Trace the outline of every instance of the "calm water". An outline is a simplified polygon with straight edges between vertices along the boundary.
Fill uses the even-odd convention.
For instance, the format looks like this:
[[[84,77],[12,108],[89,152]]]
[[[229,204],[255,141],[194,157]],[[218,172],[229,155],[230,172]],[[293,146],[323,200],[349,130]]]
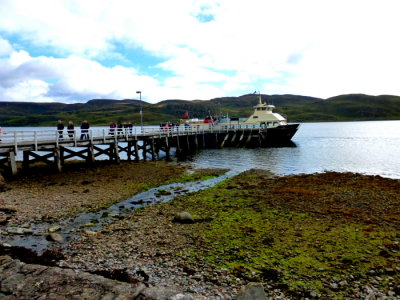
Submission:
[[[246,149],[238,148],[229,148],[209,150],[203,150],[185,162],[198,167],[209,167],[226,168],[238,171],[254,168],[267,169],[279,175],[322,172],[327,170],[344,172],[348,171],[394,178],[400,178],[400,121],[371,121],[367,122],[340,122],[308,123],[302,124],[293,139],[295,147]],[[12,128],[18,130],[38,128]],[[120,157],[124,159],[122,152]]]
[[[203,151],[193,157],[191,163],[197,167],[213,167],[243,170],[254,168],[266,169],[280,175],[322,172],[327,170],[344,172],[348,171],[394,178],[400,178],[400,121],[372,121],[370,122],[340,122],[308,123],[302,124],[293,139],[296,147],[280,148],[267,148],[249,149],[229,148]]]

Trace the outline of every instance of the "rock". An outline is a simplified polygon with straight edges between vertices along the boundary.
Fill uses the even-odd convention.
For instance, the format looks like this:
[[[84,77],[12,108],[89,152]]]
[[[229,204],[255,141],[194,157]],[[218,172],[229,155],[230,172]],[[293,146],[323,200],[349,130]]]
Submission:
[[[386,274],[390,275],[394,275],[396,273],[394,269],[390,268],[386,268],[385,271]]]
[[[15,208],[6,206],[0,206],[0,211],[6,214],[13,214],[17,212],[17,210]]]
[[[0,172],[0,185],[3,185],[5,182],[5,180],[2,174]]]
[[[9,217],[3,213],[0,212],[0,225],[4,225],[8,223]]]
[[[49,230],[47,230],[49,233],[53,233],[60,230],[61,229],[60,226],[54,226],[47,229]]]
[[[17,260],[13,260],[8,257],[0,257],[0,295],[5,294],[7,299],[93,299],[135,299],[146,286],[141,283],[127,283],[105,278],[102,276],[92,274],[77,270],[73,270],[65,268],[51,267],[39,265],[25,264]]]
[[[169,300],[194,300],[194,298],[192,296],[183,294],[177,294],[177,295],[170,297]]]
[[[184,212],[177,213],[175,216],[173,221],[179,223],[185,224],[189,224],[194,223],[194,218],[192,216],[189,212],[183,211]]]
[[[330,283],[329,286],[331,290],[338,290],[339,288],[338,284],[336,283]]]
[[[53,242],[63,243],[64,241],[64,239],[60,234],[56,233],[49,233],[51,234],[47,235],[46,239],[49,241],[55,241]]]
[[[262,284],[260,283],[249,283],[240,290],[236,298],[238,300],[266,300],[267,298]]]
[[[86,230],[84,231],[86,235],[93,236],[97,235],[97,232],[88,230]]]
[[[8,234],[12,234],[21,235],[25,234],[25,230],[27,229],[16,227],[9,227],[5,229]]]
[[[177,290],[173,288],[150,287],[149,287],[143,290],[142,290],[139,296],[139,299],[154,300],[165,300],[170,299],[180,294],[181,293]],[[173,299],[177,299],[179,298],[175,298]]]

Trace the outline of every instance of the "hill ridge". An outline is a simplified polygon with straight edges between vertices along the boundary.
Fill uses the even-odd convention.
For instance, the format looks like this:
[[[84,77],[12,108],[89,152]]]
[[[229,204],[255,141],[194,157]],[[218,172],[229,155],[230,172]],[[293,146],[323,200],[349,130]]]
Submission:
[[[93,125],[107,125],[111,122],[123,121],[132,121],[138,125],[140,118],[140,106],[143,110],[143,119],[145,124],[156,124],[170,120],[174,122],[181,118],[186,111],[192,118],[202,118],[210,113],[215,114],[223,113],[232,116],[238,116],[245,117],[251,114],[254,105],[259,101],[259,94],[246,94],[241,96],[218,97],[207,100],[198,100],[169,99],[153,104],[135,99],[92,99],[84,103],[74,103],[70,104],[62,103],[12,102],[0,101],[0,125],[4,127],[9,126],[54,126],[56,121],[60,119],[66,121],[71,120],[78,124],[81,120],[86,119]],[[261,94],[262,101],[276,105],[276,111],[288,116],[289,122],[340,121],[371,120],[400,120],[400,96],[390,95],[382,95],[374,96],[363,94],[344,94],[325,99],[314,97],[289,94],[277,95]]]

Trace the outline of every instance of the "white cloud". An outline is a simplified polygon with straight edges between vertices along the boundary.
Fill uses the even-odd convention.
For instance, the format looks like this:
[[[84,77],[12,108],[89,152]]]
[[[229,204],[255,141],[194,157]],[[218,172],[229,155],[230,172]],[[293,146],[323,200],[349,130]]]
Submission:
[[[8,99],[12,99],[14,101],[23,101],[46,102],[52,102],[52,98],[46,97],[46,95],[49,89],[48,85],[46,82],[39,80],[24,80],[26,81],[21,81],[16,84],[10,88],[6,89],[0,88],[0,95]]]
[[[104,98],[132,98],[136,96],[135,92],[137,87],[145,86],[150,89],[158,84],[152,77],[138,75],[134,70],[119,66],[111,68],[107,68],[96,62],[88,59],[71,56],[64,58],[38,57],[34,58],[24,51],[17,52],[13,51],[9,57],[0,61],[0,88],[0,100],[17,101],[66,101],[70,102],[88,100],[95,97]]]
[[[12,50],[12,47],[8,41],[3,39],[0,36],[0,57],[5,56],[10,54]]]
[[[120,0],[67,0],[0,0],[0,82],[2,99],[14,101],[17,89],[26,90],[24,83],[36,80],[46,83],[49,89],[42,88],[41,99],[69,101],[73,100],[82,101],[94,97],[133,98],[137,89],[143,90],[144,99],[154,102],[169,98],[206,99],[226,95],[237,95],[259,89],[265,93],[291,93],[327,97],[343,93],[359,92],[373,94],[400,94],[400,87],[396,81],[397,71],[400,67],[400,43],[397,37],[400,20],[397,16],[399,5],[397,0],[354,0],[350,1],[290,0],[275,1],[269,0],[228,1],[216,0],[156,0],[142,1]],[[156,56],[163,62],[141,67],[142,57],[130,57],[129,49],[141,48],[148,55]],[[120,62],[131,62],[130,66],[100,64],[108,58],[120,58]],[[123,45],[126,51],[120,53],[118,45]],[[150,74],[151,69],[163,74]],[[148,70],[143,75],[137,70]],[[18,37],[14,44],[11,37]],[[131,65],[139,66],[136,70]]]

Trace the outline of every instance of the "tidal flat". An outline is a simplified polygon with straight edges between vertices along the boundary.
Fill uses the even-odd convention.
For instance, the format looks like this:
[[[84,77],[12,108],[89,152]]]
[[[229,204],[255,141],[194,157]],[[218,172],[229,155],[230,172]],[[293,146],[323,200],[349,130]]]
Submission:
[[[181,196],[171,201],[143,208],[102,228],[99,232],[83,234],[61,250],[62,258],[55,263],[60,267],[100,274],[110,273],[117,270],[150,286],[163,287],[179,287],[180,291],[203,296],[210,299],[232,299],[240,288],[250,282],[262,282],[267,296],[291,299],[303,298],[360,299],[371,297],[400,297],[400,180],[349,173],[330,172],[305,175],[276,176],[265,171],[249,170],[204,191]],[[105,165],[93,170],[75,169],[59,174],[37,174],[37,178],[28,176],[18,184],[13,182],[4,184],[0,205],[8,209],[10,224],[23,224],[27,222],[51,219],[87,210],[95,210],[102,206],[117,202],[151,186],[157,186],[168,182],[193,179],[193,174],[199,174],[195,179],[219,175],[222,171],[205,170],[188,174],[185,166],[157,162],[147,162],[140,165],[111,165]],[[189,212],[194,217],[194,223],[182,224],[174,221],[175,214],[184,211]]]

